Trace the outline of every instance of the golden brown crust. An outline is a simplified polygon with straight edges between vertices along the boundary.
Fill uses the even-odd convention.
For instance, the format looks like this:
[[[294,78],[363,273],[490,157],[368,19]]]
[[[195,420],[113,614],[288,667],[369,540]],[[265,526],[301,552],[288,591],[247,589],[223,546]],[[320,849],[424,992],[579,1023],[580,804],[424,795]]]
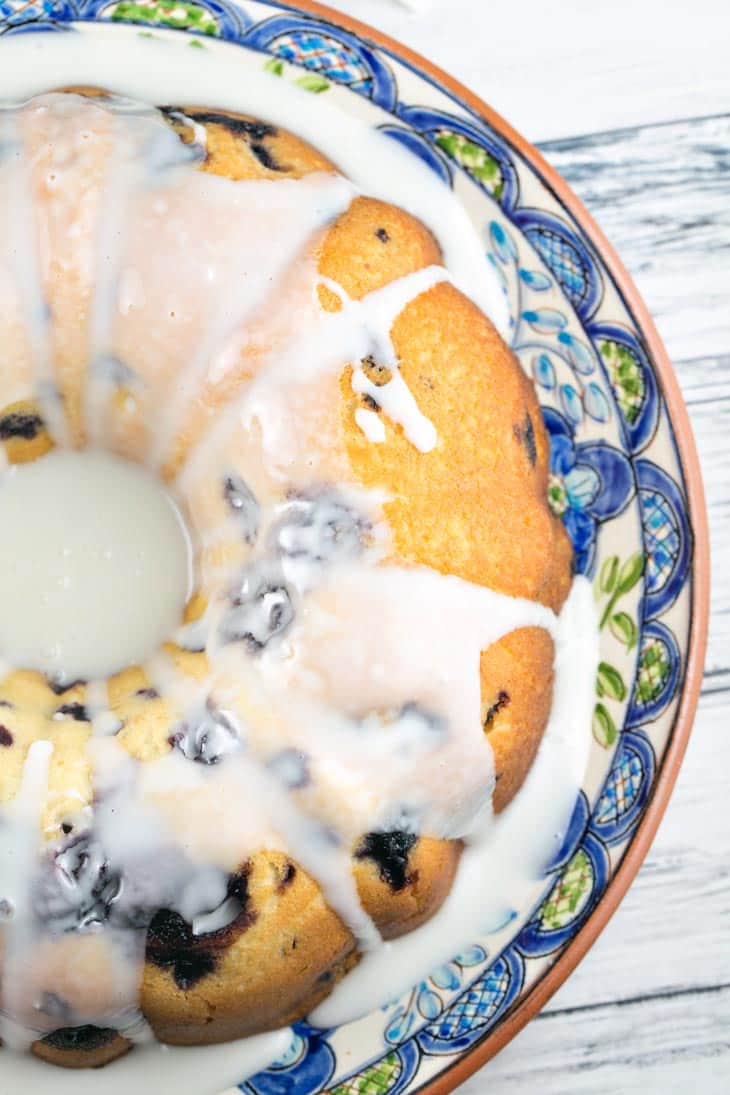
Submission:
[[[298,178],[316,171],[333,171],[333,164],[315,148],[292,133],[247,115],[228,111],[217,111],[194,106],[162,107],[168,119],[187,144],[194,140],[194,129],[185,119],[189,119],[205,127],[206,135],[205,157],[201,165],[202,170],[235,180],[256,179]]]
[[[185,949],[178,969],[175,950],[155,953],[150,943],[142,988],[142,1008],[156,1035],[163,1041],[182,1045],[225,1041],[282,1025],[282,1017],[300,1017],[331,990],[332,984],[355,956],[355,940],[327,904],[317,883],[280,853],[265,852],[256,855],[250,865],[246,922],[219,947],[220,939],[204,941],[196,948],[192,964]]]
[[[392,939],[408,933],[427,921],[441,905],[450,891],[462,851],[461,842],[422,837],[414,845],[408,856],[404,886],[395,888],[390,884],[376,861],[372,859],[360,859],[356,861],[354,872],[360,900],[366,912],[370,915],[384,939]]]
[[[507,806],[521,786],[532,764],[550,713],[552,698],[554,645],[548,633],[538,627],[515,630],[481,654],[482,720],[494,757],[496,785],[493,797],[493,809],[498,813]]]
[[[435,425],[439,440],[434,451],[422,455],[398,429],[386,421],[387,445],[372,446],[351,420],[353,401],[343,411],[346,421],[348,451],[354,471],[363,484],[386,490],[394,499],[384,506],[398,555],[407,561],[427,565],[507,594],[535,599],[559,610],[570,584],[569,557],[564,530],[547,505],[547,444],[531,384],[489,321],[455,287],[443,282],[410,303],[395,321],[392,334],[402,373],[421,410]],[[534,450],[525,437],[534,436]]]
[[[0,438],[7,463],[18,464],[34,461],[44,455],[53,448],[53,444],[36,404],[29,400],[22,400],[4,406],[0,411]]]

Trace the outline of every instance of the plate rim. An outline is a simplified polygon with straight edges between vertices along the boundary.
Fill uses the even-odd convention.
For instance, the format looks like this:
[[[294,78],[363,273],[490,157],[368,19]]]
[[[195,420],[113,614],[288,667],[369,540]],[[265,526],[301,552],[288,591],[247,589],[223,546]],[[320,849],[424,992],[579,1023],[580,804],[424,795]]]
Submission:
[[[400,58],[456,96],[505,139],[534,167],[575,220],[606,266],[645,341],[661,387],[687,489],[686,500],[693,545],[689,637],[682,688],[669,744],[664,754],[651,799],[635,831],[627,851],[593,912],[550,968],[518,1002],[502,1021],[441,1073],[416,1089],[419,1095],[448,1095],[507,1045],[546,1004],[582,960],[617,909],[647,855],[672,793],[691,734],[702,683],[709,625],[710,583],[710,544],[706,502],[698,453],[689,417],[671,360],[645,303],[617,253],[577,195],[537,149],[488,104],[449,73],[403,43],[363,21],[314,0],[279,1],[279,7],[319,17]]]

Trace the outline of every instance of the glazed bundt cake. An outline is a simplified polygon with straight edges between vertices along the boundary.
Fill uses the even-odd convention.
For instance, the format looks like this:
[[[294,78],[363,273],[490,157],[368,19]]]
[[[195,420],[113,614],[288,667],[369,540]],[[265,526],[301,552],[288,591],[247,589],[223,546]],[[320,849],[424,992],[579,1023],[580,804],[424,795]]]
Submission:
[[[10,623],[0,634],[0,831],[0,952],[4,1043],[74,1068],[106,1064],[147,1034],[176,1046],[221,1042],[284,1026],[308,1014],[369,949],[419,926],[436,912],[451,888],[464,843],[489,810],[500,813],[518,793],[534,758],[551,709],[554,622],[571,586],[570,544],[547,504],[548,446],[533,388],[493,325],[452,282],[432,232],[404,211],[359,193],[313,146],[265,121],[184,103],[148,108],[86,87],[55,92],[3,112],[0,208],[10,211],[0,235],[0,439],[5,479],[57,460],[63,450],[138,464],[157,477],[179,512],[192,544],[191,582],[170,635],[135,664],[116,664],[112,639],[104,673],[52,651],[21,661],[14,656]],[[63,502],[69,524],[78,523],[76,489]]]

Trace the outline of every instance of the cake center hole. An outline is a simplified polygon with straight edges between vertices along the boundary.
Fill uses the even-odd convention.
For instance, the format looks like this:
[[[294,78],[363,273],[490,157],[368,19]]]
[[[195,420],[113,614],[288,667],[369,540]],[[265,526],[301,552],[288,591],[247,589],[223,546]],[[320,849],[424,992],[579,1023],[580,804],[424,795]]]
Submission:
[[[192,585],[192,554],[189,536],[178,508],[159,480],[143,468],[109,453],[97,451],[57,451],[33,462],[9,467],[0,480],[0,657],[13,666],[36,669],[59,681],[101,678],[147,659],[179,624]]]

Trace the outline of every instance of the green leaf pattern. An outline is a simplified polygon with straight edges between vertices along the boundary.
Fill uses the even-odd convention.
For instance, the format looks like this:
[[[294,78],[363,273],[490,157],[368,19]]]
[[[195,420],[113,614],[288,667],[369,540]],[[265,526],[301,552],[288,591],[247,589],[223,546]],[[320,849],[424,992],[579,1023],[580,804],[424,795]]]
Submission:
[[[593,871],[591,863],[584,849],[579,849],[576,853],[544,902],[540,911],[542,930],[559,930],[575,918],[590,893],[593,880]]]
[[[293,79],[292,83],[306,91],[316,94],[320,94],[330,89],[332,85],[330,81],[318,72],[308,72]],[[278,77],[283,77],[286,71],[284,61],[280,58],[271,56],[267,59],[263,66],[264,70]]]
[[[639,417],[645,398],[645,383],[641,367],[627,348],[614,341],[606,339],[601,342],[599,349],[609,375],[617,400],[625,419],[629,425],[633,425]]]
[[[396,1052],[391,1052],[382,1059],[350,1079],[328,1090],[327,1095],[385,1095],[395,1085],[402,1071],[402,1066]]]
[[[609,629],[610,634],[630,653],[638,644],[639,629],[633,616],[618,607],[619,601],[634,589],[644,575],[645,561],[644,553],[636,552],[622,563],[617,555],[610,556],[603,561],[594,585],[594,595],[601,608],[599,630]],[[628,687],[620,671],[614,666],[604,660],[599,663],[596,680],[596,694],[598,701],[595,706],[592,723],[593,737],[603,748],[611,748],[618,736],[616,721],[605,700],[623,704],[628,695]]]
[[[462,135],[443,129],[435,138],[435,143],[452,159],[482,184],[498,200],[503,195],[504,183],[499,162],[485,150]]]
[[[218,24],[210,11],[206,8],[196,4],[180,0],[120,0],[106,11],[113,21],[139,22],[181,29],[193,30],[205,35],[216,36],[219,32]]]

